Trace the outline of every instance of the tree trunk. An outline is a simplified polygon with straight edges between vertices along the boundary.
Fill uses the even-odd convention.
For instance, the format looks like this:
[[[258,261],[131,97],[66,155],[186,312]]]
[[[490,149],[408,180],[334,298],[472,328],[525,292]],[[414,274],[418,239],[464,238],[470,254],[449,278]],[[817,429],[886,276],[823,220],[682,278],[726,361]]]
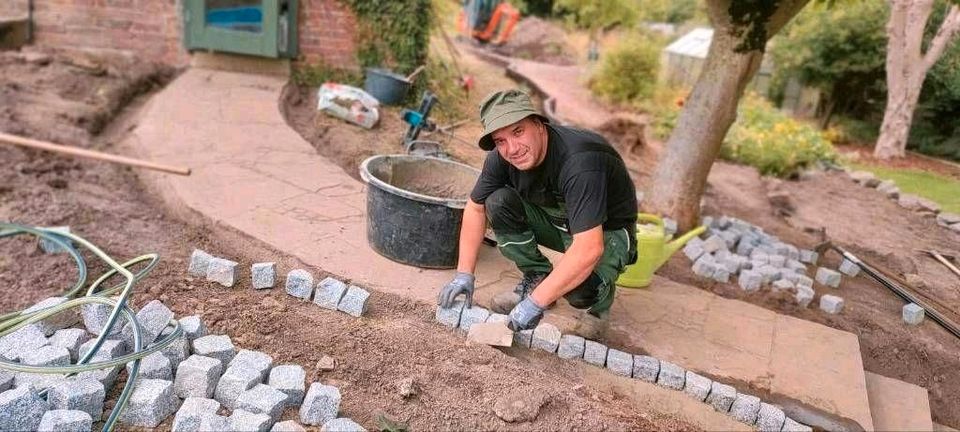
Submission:
[[[736,117],[737,106],[747,84],[759,67],[763,52],[756,51],[740,54],[733,50],[741,41],[728,33],[718,29],[714,34],[711,46],[700,77],[684,105],[656,169],[649,201],[644,206],[656,213],[670,215],[685,230],[695,225],[699,218],[699,205],[710,169],[719,152],[723,139]]]
[[[828,100],[824,108],[824,112],[821,115],[819,125],[820,130],[826,130],[829,126],[832,116],[835,111],[836,104],[837,102],[836,98],[831,95]]]
[[[758,14],[758,10],[745,11],[736,0],[706,0],[708,13],[715,29],[712,42],[700,76],[685,104],[657,165],[644,209],[653,213],[668,216],[676,220],[681,230],[686,231],[699,222],[699,205],[710,169],[719,152],[724,137],[735,119],[737,106],[746,86],[760,66],[764,44],[798,13],[809,0],[783,0],[776,3],[767,20],[759,25],[761,38],[757,38],[759,28],[743,22]],[[755,42],[746,44],[747,39]]]
[[[886,30],[888,38],[886,69],[888,93],[884,117],[873,155],[880,159],[886,159],[905,156],[906,147],[913,116],[926,75],[942,54],[946,46],[960,29],[960,11],[956,5],[951,7],[926,53],[921,52],[924,29],[933,7],[933,0],[892,0],[891,11]]]

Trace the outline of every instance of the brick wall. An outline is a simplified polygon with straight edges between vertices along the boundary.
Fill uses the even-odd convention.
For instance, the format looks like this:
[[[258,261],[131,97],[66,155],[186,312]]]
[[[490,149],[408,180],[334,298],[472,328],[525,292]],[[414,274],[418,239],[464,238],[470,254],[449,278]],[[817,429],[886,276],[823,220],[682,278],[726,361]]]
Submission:
[[[56,47],[105,49],[136,53],[146,59],[177,65],[186,65],[190,58],[182,45],[181,2],[203,0],[34,0],[35,44]],[[355,68],[357,64],[354,53],[356,20],[351,11],[337,0],[300,0],[299,26],[299,49],[302,60],[312,63],[321,61],[332,66]],[[0,16],[26,14],[27,0],[0,0]]]

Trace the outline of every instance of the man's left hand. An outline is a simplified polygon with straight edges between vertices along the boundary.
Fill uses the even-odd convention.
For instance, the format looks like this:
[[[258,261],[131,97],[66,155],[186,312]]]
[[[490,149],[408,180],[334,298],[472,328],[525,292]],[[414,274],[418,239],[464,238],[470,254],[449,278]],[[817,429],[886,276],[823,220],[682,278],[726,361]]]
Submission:
[[[510,322],[509,326],[511,330],[516,331],[531,329],[536,327],[543,315],[544,309],[538,305],[528,296],[515,306],[509,314]]]

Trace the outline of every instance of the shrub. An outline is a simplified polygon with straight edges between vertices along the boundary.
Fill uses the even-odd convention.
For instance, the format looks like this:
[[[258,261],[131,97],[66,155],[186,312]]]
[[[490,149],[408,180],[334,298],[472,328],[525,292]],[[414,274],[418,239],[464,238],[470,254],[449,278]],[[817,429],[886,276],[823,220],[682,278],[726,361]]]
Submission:
[[[602,98],[614,103],[637,106],[651,97],[655,89],[659,62],[659,45],[647,38],[636,35],[624,37],[620,42],[604,56],[598,70],[590,79],[589,86],[592,92]]]
[[[659,86],[654,91],[651,99],[643,104],[643,110],[650,113],[654,136],[660,140],[664,140],[668,139],[675,125],[683,106],[685,98],[689,95],[690,89],[681,87]]]
[[[820,160],[831,161],[836,160],[836,153],[832,146],[821,131],[812,126],[793,119],[780,112],[769,103],[758,96],[751,94],[745,96],[741,102],[738,118],[728,133],[721,149],[721,158],[755,167],[764,175],[786,177],[796,174],[801,170]]]

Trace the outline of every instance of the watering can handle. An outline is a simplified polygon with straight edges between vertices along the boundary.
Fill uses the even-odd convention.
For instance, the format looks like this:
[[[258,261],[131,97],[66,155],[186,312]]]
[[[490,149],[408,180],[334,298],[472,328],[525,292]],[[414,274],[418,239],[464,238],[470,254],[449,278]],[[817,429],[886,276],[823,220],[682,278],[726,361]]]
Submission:
[[[651,214],[639,213],[637,218],[638,222],[648,222],[656,224],[662,231],[664,228],[664,223],[662,219],[658,216]]]

